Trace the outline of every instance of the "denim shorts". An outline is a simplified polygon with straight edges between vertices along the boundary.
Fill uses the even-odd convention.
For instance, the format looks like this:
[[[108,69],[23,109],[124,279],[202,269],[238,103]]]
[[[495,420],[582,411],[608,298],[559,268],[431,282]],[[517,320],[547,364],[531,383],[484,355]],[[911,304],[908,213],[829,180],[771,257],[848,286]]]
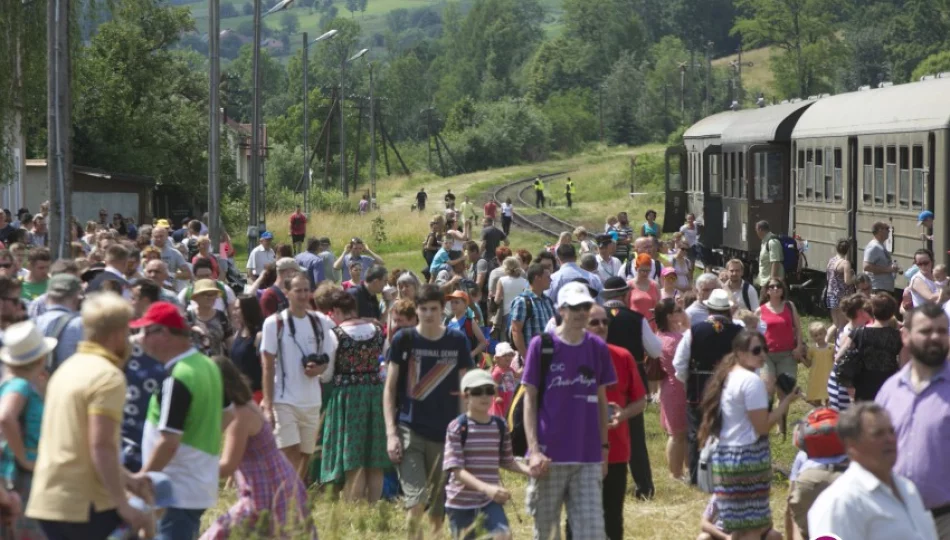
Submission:
[[[453,538],[467,540],[481,537],[485,534],[497,534],[511,531],[502,505],[491,501],[489,504],[481,508],[471,509],[465,509],[445,508]],[[476,520],[480,521],[476,527],[472,527]]]

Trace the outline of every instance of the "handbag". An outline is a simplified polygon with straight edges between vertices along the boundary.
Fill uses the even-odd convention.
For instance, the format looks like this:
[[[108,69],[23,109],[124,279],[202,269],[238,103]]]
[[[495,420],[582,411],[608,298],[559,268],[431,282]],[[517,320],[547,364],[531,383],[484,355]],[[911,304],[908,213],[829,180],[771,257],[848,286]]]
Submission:
[[[719,443],[718,437],[710,436],[700,452],[697,476],[697,484],[700,490],[706,493],[713,493],[714,486],[711,462],[713,456],[718,449]]]
[[[507,333],[504,327],[506,318],[500,305],[491,320],[492,325],[491,334],[491,338],[499,342],[505,341],[505,337]]]

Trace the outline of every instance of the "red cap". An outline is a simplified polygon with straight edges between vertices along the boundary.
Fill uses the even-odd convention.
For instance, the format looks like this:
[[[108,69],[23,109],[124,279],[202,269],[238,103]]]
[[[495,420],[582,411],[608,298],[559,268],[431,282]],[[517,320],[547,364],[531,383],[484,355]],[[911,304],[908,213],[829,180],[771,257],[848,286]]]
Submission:
[[[130,328],[136,329],[151,326],[163,326],[172,329],[185,330],[187,326],[185,319],[181,314],[177,306],[168,302],[161,301],[151,304],[144,316],[130,323]]]

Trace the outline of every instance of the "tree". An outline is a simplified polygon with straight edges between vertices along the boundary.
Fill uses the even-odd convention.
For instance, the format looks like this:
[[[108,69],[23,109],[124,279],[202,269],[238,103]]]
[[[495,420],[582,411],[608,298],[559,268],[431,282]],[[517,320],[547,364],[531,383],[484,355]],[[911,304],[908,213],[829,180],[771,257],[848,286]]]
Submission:
[[[219,8],[220,18],[223,19],[237,17],[239,14],[234,4],[228,3],[222,3]]]
[[[391,11],[386,14],[386,23],[389,30],[395,34],[398,34],[409,28],[409,10],[405,8],[398,8]]]
[[[360,5],[358,0],[346,0],[346,9],[351,13],[351,17],[355,17],[355,12],[359,10]]]
[[[541,44],[527,66],[526,96],[537,102],[545,102],[550,94],[579,87],[591,87],[597,84],[597,70],[593,46],[577,39],[563,35]]]
[[[742,15],[733,28],[733,33],[741,35],[745,46],[774,45],[780,53],[773,57],[771,65],[779,92],[787,97],[803,97],[829,90],[835,68],[842,61],[844,50],[836,34],[838,17],[842,10],[842,0],[737,0],[736,4]]]
[[[280,26],[283,34],[287,36],[293,35],[297,33],[299,26],[298,16],[294,13],[290,11],[284,11],[281,16],[280,21]]]
[[[567,35],[589,46],[592,56],[590,62],[594,72],[588,75],[594,79],[599,79],[606,75],[613,63],[626,51],[643,52],[646,46],[646,37],[639,18],[631,3],[623,0],[564,0],[564,17]]]
[[[929,56],[947,49],[950,44],[950,0],[906,0],[891,20],[885,38],[887,51],[893,65],[894,79],[898,81],[906,81],[917,66]]]
[[[932,55],[923,60],[914,70],[911,77],[911,81],[917,81],[923,76],[946,72],[950,71],[950,51],[944,51]]]
[[[245,123],[250,122],[251,113],[253,81],[252,70],[252,53],[251,44],[249,43],[241,47],[238,57],[228,65],[226,73],[231,79],[227,101],[226,113],[229,117]],[[260,68],[262,87],[262,110],[266,110],[267,102],[275,97],[286,92],[287,88],[287,79],[286,72],[278,61],[274,60],[266,50],[262,49],[260,55]]]
[[[575,152],[580,150],[585,141],[594,139],[597,134],[598,121],[595,115],[596,110],[590,89],[574,89],[566,92],[553,94],[543,106],[541,110],[551,123],[552,143],[554,149],[566,152]]]
[[[250,2],[245,2],[242,7],[242,12],[244,16],[253,16],[254,12],[254,8],[252,3]]]
[[[361,18],[364,16],[368,5],[368,0],[358,0],[358,4],[359,10],[361,13]]]

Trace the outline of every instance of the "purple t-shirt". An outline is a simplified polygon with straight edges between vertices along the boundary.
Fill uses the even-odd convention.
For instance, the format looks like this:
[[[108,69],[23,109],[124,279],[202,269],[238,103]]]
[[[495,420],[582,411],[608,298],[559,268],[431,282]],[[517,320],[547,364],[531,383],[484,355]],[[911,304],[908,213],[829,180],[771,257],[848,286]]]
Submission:
[[[616,383],[616,376],[606,344],[596,336],[586,333],[583,341],[577,345],[570,345],[563,342],[552,332],[554,339],[554,354],[550,369],[544,382],[544,394],[542,407],[539,413],[539,442],[542,452],[555,463],[599,463],[603,461],[599,427],[598,388]],[[522,382],[540,388],[541,336],[536,336],[531,342],[527,352]]]

